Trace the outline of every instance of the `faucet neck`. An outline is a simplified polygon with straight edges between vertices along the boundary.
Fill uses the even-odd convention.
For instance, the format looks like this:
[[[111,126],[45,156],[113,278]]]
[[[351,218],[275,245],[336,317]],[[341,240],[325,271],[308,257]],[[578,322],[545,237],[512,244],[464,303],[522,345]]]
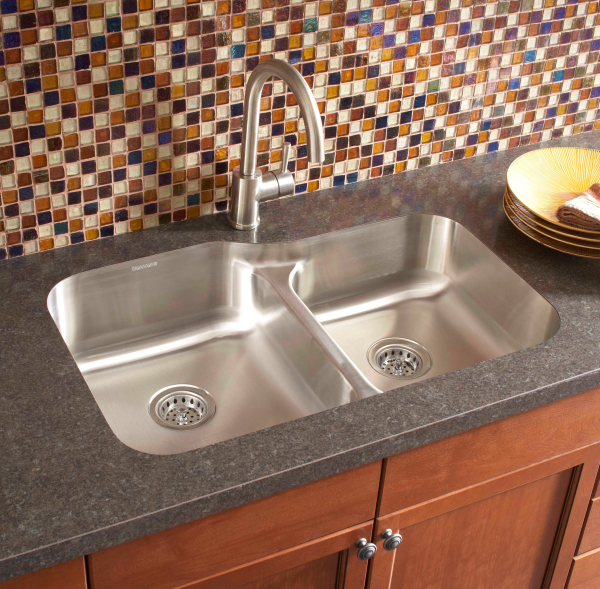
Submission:
[[[313,95],[300,73],[286,62],[276,59],[271,59],[261,63],[256,67],[248,80],[246,87],[244,105],[240,172],[242,176],[254,177],[256,173],[257,150],[259,127],[260,105],[263,86],[269,78],[275,76],[285,81],[295,96],[305,123],[307,137],[309,162],[314,163],[321,163],[324,159],[324,146],[323,133],[319,110]]]

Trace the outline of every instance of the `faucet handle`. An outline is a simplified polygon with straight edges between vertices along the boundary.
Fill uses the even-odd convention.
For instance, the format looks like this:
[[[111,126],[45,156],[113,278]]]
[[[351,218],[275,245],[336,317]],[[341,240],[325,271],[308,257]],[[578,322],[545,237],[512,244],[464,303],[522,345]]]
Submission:
[[[284,173],[288,171],[288,167],[291,147],[291,143],[286,141],[283,145],[282,152],[282,167],[281,172]]]

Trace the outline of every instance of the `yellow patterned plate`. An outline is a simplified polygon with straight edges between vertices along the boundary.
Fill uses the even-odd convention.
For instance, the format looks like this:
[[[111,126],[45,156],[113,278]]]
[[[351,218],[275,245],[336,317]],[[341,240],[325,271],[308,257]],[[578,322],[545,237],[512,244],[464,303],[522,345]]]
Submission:
[[[515,227],[523,233],[535,241],[552,249],[576,256],[588,258],[600,258],[600,250],[586,249],[564,243],[558,242],[543,235],[529,227],[517,218],[515,214],[511,211],[506,201],[504,201],[504,208],[507,216]]]
[[[554,241],[572,246],[588,249],[600,253],[600,244],[575,238],[568,238],[551,232],[536,224],[520,213],[516,207],[514,207],[509,199],[505,197],[504,207],[506,212],[510,211],[514,216],[518,220],[537,233],[542,235]]]
[[[586,190],[593,184],[600,181],[600,151],[578,148],[553,147],[529,152],[516,159],[509,168],[507,174],[507,183],[512,194],[518,200],[529,210],[550,223],[576,231],[599,234],[600,232],[577,228],[561,223],[556,216],[556,211],[563,203],[574,198]]]
[[[596,247],[600,247],[600,234],[594,233],[586,233],[577,231],[553,224],[542,219],[530,211],[514,197],[507,186],[505,192],[505,198],[511,206],[512,209],[520,216],[523,221],[534,228],[539,227],[553,235],[558,239],[562,238],[560,236],[578,240],[583,240],[588,242]]]

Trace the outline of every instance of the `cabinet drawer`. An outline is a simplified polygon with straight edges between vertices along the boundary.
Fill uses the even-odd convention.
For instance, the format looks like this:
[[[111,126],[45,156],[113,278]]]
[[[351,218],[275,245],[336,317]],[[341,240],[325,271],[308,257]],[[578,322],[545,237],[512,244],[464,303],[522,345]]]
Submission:
[[[578,554],[581,554],[600,548],[600,498],[596,498],[591,501],[590,508],[583,532]]]
[[[572,569],[567,589],[598,589],[600,586],[600,549],[599,549],[574,557]]]
[[[86,580],[84,558],[78,558],[73,560],[53,566],[0,583],[0,589],[86,589]]]
[[[374,518],[381,472],[381,462],[377,462],[293,489],[217,514],[95,553],[89,557],[91,589],[114,589],[121,586],[130,589],[174,589],[264,557],[271,554],[347,528]]]

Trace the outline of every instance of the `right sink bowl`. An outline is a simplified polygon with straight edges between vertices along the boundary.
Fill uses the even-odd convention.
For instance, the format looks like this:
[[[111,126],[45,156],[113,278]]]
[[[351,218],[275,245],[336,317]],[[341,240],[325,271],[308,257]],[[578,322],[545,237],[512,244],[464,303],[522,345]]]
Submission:
[[[323,327],[374,387],[386,391],[423,379],[449,372],[538,344],[552,337],[559,330],[560,320],[555,308],[460,224],[446,218],[426,215],[412,215],[305,240],[305,262],[292,278],[293,289]]]

